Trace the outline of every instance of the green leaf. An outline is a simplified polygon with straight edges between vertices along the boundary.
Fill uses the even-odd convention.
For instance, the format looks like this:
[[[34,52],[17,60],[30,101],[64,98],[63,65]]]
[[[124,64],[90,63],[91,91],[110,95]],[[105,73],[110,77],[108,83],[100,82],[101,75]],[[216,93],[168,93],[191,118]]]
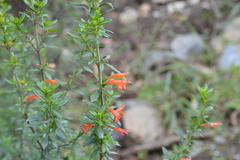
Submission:
[[[70,90],[80,95],[84,95],[85,94],[81,91],[73,89]]]
[[[31,51],[27,51],[20,54],[17,54],[16,57],[23,57],[33,52]]]
[[[48,145],[48,135],[45,135],[45,136],[42,141],[42,146],[44,150]]]
[[[30,7],[31,6],[28,1],[29,0],[23,0],[26,5]]]
[[[67,92],[65,91],[62,91],[55,93],[50,97],[53,98],[58,98],[65,94]]]
[[[58,114],[58,111],[55,111],[55,110],[51,108],[52,113],[59,118],[62,118],[62,116],[59,112]]]
[[[58,36],[56,34],[53,34],[45,36],[45,38],[50,38]],[[55,48],[59,48],[56,46],[47,45],[48,48],[54,47]],[[54,33],[56,31],[55,29]],[[49,30],[48,29],[48,31],[49,31]]]
[[[57,126],[61,131],[65,132],[65,128],[63,126],[59,121],[55,120],[55,122]]]
[[[51,32],[56,32],[58,30],[54,29],[49,29],[46,31]]]
[[[51,26],[57,23],[59,21],[57,19],[52,21],[49,23],[49,26]]]
[[[101,140],[104,136],[104,131],[102,127],[103,126],[98,126],[97,129],[96,134]]]
[[[26,15],[26,13],[25,12],[21,12],[21,16],[19,20],[19,23],[22,23]]]
[[[69,35],[77,39],[81,39],[81,37],[75,35],[69,32],[67,32]]]
[[[11,84],[15,84],[13,82],[5,78],[4,77],[5,81],[6,81]]]
[[[182,139],[184,139],[183,135],[180,131],[175,129],[174,132],[174,133]]]
[[[66,138],[64,134],[61,130],[57,128],[55,131],[56,135],[65,140],[66,140]]]
[[[25,120],[29,122],[37,120],[44,116],[46,114],[42,112],[35,114],[27,118],[29,119]]]
[[[116,146],[121,146],[117,141],[113,140],[107,140],[108,142]]]
[[[209,106],[204,109],[206,111],[210,111],[214,109],[213,106]]]
[[[90,155],[90,158],[88,159],[93,159],[97,154],[98,153],[98,149],[94,150]]]
[[[104,64],[102,63],[100,63],[100,71],[103,72],[104,68]]]
[[[99,97],[100,95],[99,90],[95,90],[95,92],[94,90],[90,96],[90,101],[92,102],[96,101]]]
[[[33,87],[33,91],[37,96],[39,98],[42,100],[46,99],[45,98],[43,94],[44,93],[42,93],[38,90],[34,88]]]
[[[36,121],[34,122],[30,122],[32,123],[27,124],[27,126],[32,127],[37,127],[41,126],[46,122],[40,121],[41,122]]]
[[[84,102],[89,106],[97,107],[97,105],[87,100],[83,100],[83,102]]]
[[[67,2],[70,4],[77,6],[81,6],[87,8],[88,8],[88,6],[84,4],[80,3],[72,2]]]
[[[40,7],[44,7],[48,2],[48,0],[43,0],[42,3],[43,1],[43,5]]]
[[[92,64],[94,61],[95,60],[94,57],[90,58],[88,61],[88,65]]]
[[[92,120],[96,120],[98,117],[92,115],[87,113],[83,114],[88,118]]]
[[[168,150],[164,147],[162,147],[162,151],[164,155],[169,156],[169,154]]]
[[[63,99],[65,100],[60,100],[62,101],[58,102],[58,106],[57,104],[58,107],[63,106],[68,103],[69,100],[67,99]]]
[[[98,25],[101,25],[106,24],[112,21],[112,19],[105,19],[107,20],[103,20],[98,23]]]
[[[107,63],[104,63],[104,64],[113,70],[118,73],[122,73],[121,72],[111,65]]]
[[[91,73],[93,73],[93,72],[89,67],[83,66],[82,67],[83,69]]]
[[[92,136],[88,138],[84,141],[83,146],[84,147],[93,143],[98,139],[94,136]]]

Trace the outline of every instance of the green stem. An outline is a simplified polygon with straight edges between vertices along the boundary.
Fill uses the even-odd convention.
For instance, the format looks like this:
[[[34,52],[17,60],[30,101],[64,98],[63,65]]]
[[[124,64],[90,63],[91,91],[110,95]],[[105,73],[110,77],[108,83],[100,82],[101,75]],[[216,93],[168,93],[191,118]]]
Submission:
[[[179,151],[177,156],[173,158],[175,159],[172,160],[179,160],[184,152],[189,148],[189,144],[193,141],[193,137],[195,137],[193,135],[197,130],[200,126],[198,125],[200,124],[196,124],[193,128],[191,133],[189,134],[188,135],[186,140],[184,140],[184,142],[182,146],[180,151]],[[205,108],[206,108],[208,104],[208,100],[207,102],[206,98],[202,97],[201,100],[201,102],[203,106],[200,113],[197,118],[197,122],[203,122],[203,117],[205,113]]]
[[[98,65],[97,63],[98,69],[98,75],[99,83],[100,95],[101,105],[104,105],[104,95],[102,90],[103,78],[101,77],[103,77],[101,69],[101,55],[99,50],[99,46],[97,43],[96,48],[96,52],[98,60]]]
[[[26,120],[28,119],[28,116],[26,111],[25,110],[24,103],[23,105],[24,101],[22,92],[22,88],[21,90],[19,79],[16,73],[15,72],[15,68],[13,65],[13,72],[16,82],[16,86],[21,100],[22,106],[22,112],[24,112],[23,114]],[[37,142],[39,146],[42,153],[43,153],[43,148],[41,143],[38,139]],[[35,129],[34,131],[33,127],[29,127],[33,134],[34,132],[35,134]],[[27,121],[27,125],[28,124],[31,122]]]
[[[43,64],[42,59],[40,51],[41,50],[40,45],[40,43],[37,30],[37,21],[36,14],[34,13],[32,13],[32,16],[34,20],[33,21],[34,31],[34,35],[36,43],[36,51],[38,56],[39,62],[42,67]],[[43,71],[43,69],[41,69],[41,75],[43,81],[45,79]]]

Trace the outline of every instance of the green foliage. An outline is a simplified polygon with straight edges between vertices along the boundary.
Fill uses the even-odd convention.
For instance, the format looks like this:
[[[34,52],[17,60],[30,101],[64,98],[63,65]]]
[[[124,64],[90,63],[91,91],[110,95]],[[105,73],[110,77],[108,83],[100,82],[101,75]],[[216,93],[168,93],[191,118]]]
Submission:
[[[11,136],[4,134],[1,137],[0,146],[10,146],[7,152],[0,152],[0,156],[6,159],[12,159],[16,156],[22,159],[31,159],[30,157],[37,159],[75,159],[79,156],[83,156],[79,149],[80,145],[79,140],[84,140],[83,146],[89,146],[91,152],[88,157],[92,159],[98,155],[101,160],[111,160],[110,154],[117,154],[111,150],[113,145],[119,146],[118,142],[111,140],[112,130],[118,130],[122,134],[127,133],[126,130],[114,127],[117,121],[114,116],[114,122],[112,113],[108,109],[116,102],[112,99],[119,96],[113,91],[109,91],[104,82],[108,80],[103,75],[105,65],[115,71],[120,72],[107,62],[111,55],[102,56],[99,49],[104,47],[100,45],[100,37],[111,38],[110,31],[105,29],[103,26],[111,21],[111,19],[106,19],[102,16],[113,10],[112,4],[93,0],[89,1],[85,4],[70,2],[70,4],[82,7],[87,11],[88,16],[87,20],[81,19],[76,21],[79,27],[76,31],[76,34],[69,33],[80,49],[71,57],[65,57],[76,66],[72,73],[67,76],[71,79],[66,83],[59,80],[55,80],[54,67],[50,65],[47,53],[50,49],[57,48],[57,46],[46,43],[57,36],[54,26],[59,20],[53,19],[44,11],[48,4],[48,0],[23,0],[28,8],[25,12],[20,12],[20,17],[15,17],[9,14],[5,14],[5,11],[0,11],[0,31],[2,47],[8,55],[4,57],[5,64],[2,67],[11,71],[5,81],[12,85],[12,94],[16,97],[14,101],[15,106],[9,107],[14,113],[18,113],[18,116],[14,117],[11,112],[5,119],[16,120],[18,123],[11,128],[20,127],[17,135]],[[81,118],[82,127],[82,131],[69,129],[69,120],[73,119],[65,115],[62,109],[69,101],[66,96],[69,90],[86,97],[84,101],[89,107],[89,112],[84,114]],[[95,77],[95,81],[88,80],[88,86],[95,89],[89,94],[89,98],[73,84],[73,80],[79,76],[84,77],[86,72],[90,72]],[[111,8],[101,14],[101,8],[106,5]],[[90,67],[94,63],[98,68],[97,73]],[[91,128],[84,129],[84,124],[91,124]],[[90,129],[90,134],[82,135]],[[65,154],[66,149],[70,154]],[[2,125],[6,126],[4,120]],[[36,67],[32,66],[36,63]]]
[[[210,97],[213,92],[213,89],[209,89],[207,85],[203,86],[205,87],[201,87],[197,86],[198,91],[199,93],[198,97],[195,97],[199,103],[199,105],[198,109],[188,109],[188,113],[191,115],[187,118],[187,127],[186,129],[187,135],[185,138],[182,133],[177,130],[175,130],[175,134],[180,137],[181,141],[181,143],[177,145],[174,146],[174,150],[170,153],[168,152],[166,148],[163,147],[162,150],[165,156],[165,160],[178,160],[183,156],[191,158],[187,153],[191,150],[195,150],[197,149],[193,146],[194,140],[194,133],[196,133],[202,136],[201,131],[202,133],[202,124],[206,123],[213,127],[209,121],[207,121],[208,116],[207,112],[215,109],[213,108],[217,106],[213,104],[212,105]],[[219,125],[219,123],[216,124]]]

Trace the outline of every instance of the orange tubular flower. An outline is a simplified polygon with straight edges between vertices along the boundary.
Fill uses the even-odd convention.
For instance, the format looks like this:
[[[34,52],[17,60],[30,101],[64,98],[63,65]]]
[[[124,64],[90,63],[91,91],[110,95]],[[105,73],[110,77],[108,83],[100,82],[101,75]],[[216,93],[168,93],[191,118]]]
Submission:
[[[52,63],[51,63],[47,65],[48,68],[52,68],[52,69],[56,68],[56,64]],[[40,66],[40,64],[36,64],[36,66]]]
[[[129,72],[124,72],[126,73],[117,73],[112,75],[107,78],[109,79],[116,78],[120,78],[125,79],[125,76],[129,74]]]
[[[119,122],[119,120],[121,117],[117,111],[111,108],[106,109],[109,110],[114,116],[114,120],[115,122]]]
[[[87,133],[89,128],[95,126],[95,124],[88,123],[86,124],[82,124],[82,131],[85,133]]]
[[[116,111],[122,114],[123,114],[125,113],[121,110],[123,110],[125,106],[123,105],[122,105],[117,109],[116,110]]]
[[[53,85],[59,81],[57,80],[46,79],[46,80],[43,81],[53,84],[51,85]]]
[[[206,126],[213,127],[215,130],[218,125],[222,125],[223,124],[219,122],[221,121],[216,121],[218,122],[211,122],[210,124],[206,123],[204,123],[200,126]]]
[[[124,114],[123,111],[122,111],[125,106],[123,105],[122,105],[117,109],[115,110],[111,108],[108,108],[107,111],[110,111],[114,116],[114,120],[115,122],[119,122],[119,120],[121,117],[119,113]]]
[[[104,83],[106,84],[110,84],[118,86],[118,90],[121,90],[126,89],[126,85],[127,83],[131,83],[130,80],[109,80]]]
[[[56,64],[55,63],[52,63],[48,64],[49,65],[46,67],[51,68],[53,69],[56,68]]]
[[[2,47],[3,46],[5,50],[8,50],[13,43],[15,43],[15,41],[8,41],[10,42],[2,43]]]
[[[32,99],[41,100],[34,94],[30,95],[23,101],[25,102]]]
[[[123,135],[128,133],[129,132],[125,129],[123,129],[115,127],[105,126],[107,127],[114,130],[118,132],[123,136]]]
[[[192,160],[188,158],[180,158],[182,159],[178,159],[181,160]]]

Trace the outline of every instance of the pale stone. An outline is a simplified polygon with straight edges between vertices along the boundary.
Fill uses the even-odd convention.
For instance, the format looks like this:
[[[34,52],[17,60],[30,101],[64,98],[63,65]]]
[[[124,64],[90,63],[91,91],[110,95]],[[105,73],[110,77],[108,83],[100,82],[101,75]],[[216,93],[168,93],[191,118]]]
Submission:
[[[191,5],[196,5],[200,3],[202,1],[198,0],[188,0],[188,3]]]
[[[153,3],[160,3],[164,4],[170,1],[171,0],[152,0]]]
[[[202,39],[197,35],[193,34],[181,34],[176,36],[171,43],[171,47],[174,57],[180,60],[188,60],[188,59],[193,57],[198,54],[201,54],[203,51],[204,47],[204,43]]]
[[[128,130],[129,132],[129,136],[139,143],[145,143],[152,142],[161,137],[162,133],[162,128],[160,124],[160,120],[158,117],[154,107],[153,108],[152,104],[147,101],[141,100],[132,99],[124,101],[125,105],[125,108],[123,118],[123,122],[124,128]]]
[[[240,16],[237,17],[232,20],[232,22],[228,23],[228,24],[225,28],[223,34],[224,40],[231,43],[235,43],[233,44],[239,43],[240,39],[240,34],[239,30],[240,26]]]
[[[141,4],[138,10],[139,14],[139,16],[144,17],[149,17],[151,9],[151,5],[147,3],[142,3],[144,4]]]
[[[167,6],[167,11],[170,15],[171,14],[175,12],[183,12],[185,8],[187,5],[187,3],[185,2],[180,1],[178,2],[174,2],[167,4],[166,8]]]
[[[138,11],[135,9],[130,7],[126,7],[124,10],[124,12],[120,13],[119,17],[119,21],[124,24],[130,24],[137,21],[138,17]]]
[[[224,50],[221,56],[220,55],[219,63],[219,67],[224,69],[228,69],[229,68],[233,65],[238,66],[240,66],[240,50],[238,46],[234,45],[227,45]]]
[[[213,48],[215,51],[215,52],[220,53],[222,52],[224,48],[224,44],[223,39],[222,39],[218,37],[214,38],[213,38],[210,43]]]

